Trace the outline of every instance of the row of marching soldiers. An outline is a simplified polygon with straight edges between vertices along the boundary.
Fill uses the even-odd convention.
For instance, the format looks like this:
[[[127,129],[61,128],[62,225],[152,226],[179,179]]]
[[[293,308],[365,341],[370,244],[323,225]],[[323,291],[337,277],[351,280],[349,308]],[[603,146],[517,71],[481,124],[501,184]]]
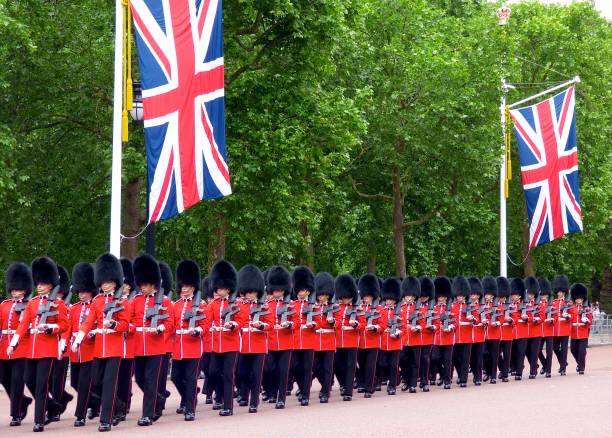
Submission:
[[[67,272],[45,256],[35,259],[30,267],[22,263],[11,264],[6,273],[6,290],[10,297],[0,305],[0,379],[10,398],[11,426],[19,426],[33,399],[24,395],[24,383],[34,398],[34,431],[43,431],[46,424],[58,420],[73,397],[64,388],[70,363],[70,385],[77,391],[74,427],[84,426],[87,419],[100,418],[99,431],[108,431],[125,419],[130,407],[133,379],[143,392],[141,426],[150,426],[162,415],[168,395],[166,376],[171,365],[171,379],[181,397],[177,411],[187,421],[194,421],[200,371],[206,376],[202,391],[208,404],[222,416],[233,415],[234,400],[255,414],[262,399],[282,410],[295,382],[300,405],[308,406],[313,378],[320,382],[319,402],[328,403],[335,376],[343,401],[351,401],[355,389],[369,398],[386,383],[388,395],[396,394],[397,387],[414,394],[419,386],[426,393],[435,383],[449,390],[455,370],[459,386],[466,387],[470,371],[475,385],[508,381],[510,375],[520,381],[527,358],[530,379],[536,378],[541,361],[540,374],[551,377],[553,353],[557,356],[561,376],[566,374],[569,338],[578,373],[584,374],[587,342],[592,318],[587,302],[587,287],[578,283],[570,287],[566,276],[555,276],[552,286],[546,278],[516,278],[414,277],[381,279],[368,273],[356,281],[349,275],[314,274],[308,267],[298,266],[292,273],[278,265],[262,273],[255,265],[246,265],[238,271],[227,260],[216,263],[202,282],[198,265],[189,259],[178,263],[176,274],[178,299],[173,303],[168,296],[174,285],[170,268],[145,254],[132,261],[103,253],[94,264],[78,263],[72,271],[72,287]],[[78,295],[78,303],[70,305],[72,290]],[[38,295],[30,297],[34,287]]]

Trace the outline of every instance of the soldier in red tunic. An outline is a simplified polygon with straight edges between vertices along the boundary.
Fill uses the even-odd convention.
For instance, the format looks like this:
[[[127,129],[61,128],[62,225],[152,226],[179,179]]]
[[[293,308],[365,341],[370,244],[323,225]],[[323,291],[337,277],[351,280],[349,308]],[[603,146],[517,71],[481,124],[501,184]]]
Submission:
[[[204,381],[202,389],[202,392],[205,396],[205,404],[213,404],[213,398],[212,396],[214,389],[209,376],[209,368],[212,349],[212,335],[207,326],[205,330],[203,334],[203,353],[201,359],[201,370],[204,376]],[[209,277],[205,277],[201,283],[201,290],[207,306],[216,298],[210,287],[210,282]]]
[[[472,304],[472,315],[474,319],[472,321],[473,328],[472,333],[472,341],[470,356],[470,368],[473,375],[473,381],[476,386],[481,386],[483,377],[483,356],[485,337],[485,332],[486,328],[481,316],[485,308],[483,298],[483,287],[479,278],[475,277],[469,277],[468,281],[470,285],[470,301]],[[481,301],[483,305],[481,310]]]
[[[542,311],[539,305],[540,288],[537,279],[533,277],[526,277],[524,281],[526,289],[526,298],[531,319],[528,324],[528,329],[526,355],[530,368],[529,379],[535,379],[537,375],[538,363],[538,354],[541,350],[543,320]]]
[[[440,358],[440,369],[441,379],[444,385],[444,389],[451,389],[453,346],[455,342],[455,337],[457,314],[453,312],[452,305],[452,288],[450,280],[446,277],[438,277],[434,280],[435,292],[437,303],[434,308],[432,319],[435,333],[434,344],[438,350]]]
[[[461,387],[466,387],[469,369],[469,363],[471,347],[473,340],[473,323],[477,322],[473,314],[473,310],[467,300],[470,295],[470,285],[467,279],[462,276],[457,276],[453,282],[453,293],[454,297],[453,312],[456,316],[456,322],[455,341],[453,349],[453,365],[458,374],[458,382]]]
[[[557,275],[553,280],[553,291],[556,295],[556,299],[553,302],[554,325],[553,334],[553,350],[559,363],[559,372],[562,377],[566,375],[568,345],[569,337],[571,333],[571,316],[568,311],[571,307],[571,303],[566,298],[569,292],[569,281],[565,275]]]
[[[489,313],[480,318],[485,327],[485,344],[483,358],[484,377],[483,381],[488,381],[492,384],[496,384],[497,380],[497,376],[501,335],[501,326],[503,322],[503,307],[498,300],[498,285],[496,279],[491,276],[485,276],[482,280],[482,285],[485,301],[484,305],[485,309]]]
[[[8,268],[5,274],[6,288],[9,298],[0,303],[0,380],[10,400],[10,413],[11,419],[10,426],[19,426],[27,414],[28,407],[32,402],[32,398],[24,396],[24,375],[25,365],[29,344],[29,333],[25,334],[18,346],[11,355],[7,355],[7,349],[16,333],[21,318],[26,305],[31,296],[33,284],[32,276],[29,266],[23,263],[13,263]]]
[[[254,265],[244,265],[238,273],[238,294],[244,294],[244,301],[239,312],[246,317],[246,322],[241,331],[241,342],[239,366],[237,372],[240,377],[239,393],[240,397],[239,406],[249,406],[249,413],[256,413],[258,408],[265,357],[268,349],[268,333],[274,324],[274,318],[269,312],[269,307],[265,302],[265,283],[263,275],[259,268]]]
[[[514,330],[513,321],[510,316],[510,312],[512,308],[512,303],[509,302],[510,298],[510,283],[506,277],[497,277],[497,282],[499,302],[502,312],[502,321],[500,339],[500,356],[499,361],[500,377],[503,382],[508,382],[508,378],[510,369],[512,346],[514,338]]]
[[[381,297],[384,302],[384,306],[381,310],[381,319],[380,324],[386,327],[383,332],[381,338],[381,353],[380,362],[382,374],[388,379],[387,391],[388,395],[395,395],[397,386],[399,379],[399,362],[402,345],[402,334],[405,327],[405,321],[402,320],[401,310],[401,285],[398,279],[394,278],[389,278],[384,281],[381,289]]]
[[[168,374],[174,346],[174,336],[175,338],[174,328],[164,331],[165,353],[162,358],[158,382],[158,394],[162,395],[158,413],[155,414],[160,416],[165,408],[165,400],[170,397],[170,393],[167,389]],[[161,278],[162,279],[161,286],[164,291],[164,295],[169,298],[168,314],[173,315],[173,289],[174,283],[172,271],[167,263],[163,262],[159,262]]]
[[[553,346],[554,319],[552,313],[552,288],[550,283],[547,278],[541,276],[538,280],[540,291],[540,301],[539,305],[542,319],[542,339],[539,353],[538,354],[542,367],[539,374],[544,374],[546,378],[551,378]],[[541,351],[543,347],[545,350],[545,354]]]
[[[433,281],[428,277],[423,276],[419,278],[421,288],[420,305],[420,311],[423,316],[423,327],[421,331],[421,351],[419,365],[419,370],[420,388],[425,392],[429,392],[429,385],[430,363],[431,353],[434,342],[434,332],[435,326],[433,326],[431,319],[435,302],[435,289]]]
[[[87,317],[80,327],[71,347],[72,353],[77,353],[80,349],[81,344],[95,332],[94,357],[91,370],[92,376],[91,397],[98,400],[96,406],[101,406],[99,431],[103,432],[110,431],[117,390],[118,375],[121,359],[125,355],[124,334],[129,328],[130,309],[127,301],[121,296],[122,292],[120,288],[123,283],[123,271],[119,261],[113,254],[103,254],[97,259],[94,271],[94,280],[95,286],[102,291],[92,300]]]
[[[379,305],[380,285],[377,277],[372,274],[365,274],[358,280],[358,291],[361,299],[360,312],[365,314],[357,319],[361,322],[364,328],[359,334],[359,347],[357,355],[357,362],[359,367],[357,375],[357,385],[358,393],[364,393],[364,398],[371,398],[375,390],[376,367],[381,346],[381,335],[386,328],[381,321],[381,313],[384,307]]]
[[[592,313],[587,303],[588,291],[585,285],[581,283],[576,283],[570,289],[571,296],[574,306],[569,310],[571,325],[571,334],[570,349],[573,356],[577,363],[576,371],[580,374],[584,374],[586,363],[586,351],[592,319]]]
[[[196,292],[200,284],[200,270],[197,264],[190,260],[184,260],[178,264],[176,273],[178,297],[172,308],[173,325],[174,329],[171,379],[178,391],[181,399],[177,413],[184,414],[185,421],[193,421],[195,417],[195,409],[197,393],[197,380],[199,369],[199,363],[203,350],[203,341],[202,336],[206,327],[205,322],[206,304],[201,291]]]
[[[526,290],[524,281],[520,278],[513,278],[510,283],[510,296],[512,304],[511,312],[510,316],[512,325],[514,329],[514,337],[511,355],[512,368],[515,376],[515,380],[522,380],[522,376],[523,372],[529,332],[529,324],[532,320],[532,316],[529,312],[530,307],[527,298]]]
[[[319,272],[315,277],[315,281],[316,303],[313,310],[319,314],[313,318],[316,323],[314,353],[313,376],[321,383],[321,389],[319,393],[319,399],[321,403],[327,403],[329,399],[331,388],[333,381],[333,363],[336,346],[335,337],[335,322],[334,313],[339,310],[337,304],[330,302],[334,294],[334,279],[328,272]]]
[[[59,338],[68,327],[67,310],[63,301],[57,298],[53,299],[52,289],[59,285],[59,275],[57,267],[54,261],[47,257],[39,257],[32,262],[32,275],[38,294],[28,302],[22,316],[16,333],[12,338],[6,353],[9,357],[14,353],[21,340],[25,338],[26,332],[30,334],[24,378],[27,387],[34,396],[35,401],[34,432],[42,432],[48,417],[53,417],[61,412],[61,402],[48,397],[50,389],[49,385],[54,363],[58,356]]]
[[[95,341],[95,334],[87,335],[74,352],[70,350],[71,385],[77,392],[77,400],[75,414],[76,419],[74,423],[75,428],[84,426],[90,396],[92,363],[94,355]],[[73,340],[78,336],[79,327],[88,317],[93,298],[97,295],[98,289],[94,282],[94,268],[90,263],[82,262],[76,264],[73,269],[72,282],[72,288],[78,295],[78,302],[69,309],[69,330],[66,331],[68,343],[70,346]]]
[[[401,311],[403,320],[405,324],[402,337],[402,351],[400,359],[401,376],[403,382],[401,390],[416,394],[416,389],[418,376],[422,339],[422,333],[425,327],[425,321],[424,316],[420,310],[420,304],[419,300],[421,292],[421,287],[419,279],[415,277],[409,276],[402,281],[401,288],[403,302]]]

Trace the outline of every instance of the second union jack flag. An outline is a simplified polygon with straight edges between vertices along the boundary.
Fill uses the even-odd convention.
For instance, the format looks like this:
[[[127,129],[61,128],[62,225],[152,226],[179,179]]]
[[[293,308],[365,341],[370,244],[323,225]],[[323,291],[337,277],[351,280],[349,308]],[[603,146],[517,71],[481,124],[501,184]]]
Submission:
[[[541,245],[568,234],[583,231],[581,204],[579,193],[578,163],[575,116],[575,91],[573,85],[565,91],[535,105],[510,111],[513,121],[518,147],[522,178],[530,227],[530,248]]]
[[[173,217],[203,199],[213,199],[229,195],[231,191],[225,138],[224,89],[224,72],[221,0],[130,0],[133,17],[143,91],[143,104],[149,192],[148,222],[152,223]]]

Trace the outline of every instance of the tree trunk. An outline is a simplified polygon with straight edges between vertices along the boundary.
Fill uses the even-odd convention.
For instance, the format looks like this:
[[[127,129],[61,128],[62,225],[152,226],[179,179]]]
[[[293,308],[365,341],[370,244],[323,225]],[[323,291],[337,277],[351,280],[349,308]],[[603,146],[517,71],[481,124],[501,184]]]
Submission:
[[[535,276],[535,262],[533,258],[533,254],[530,250],[529,245],[529,225],[527,221],[523,223],[523,242],[522,255],[525,260],[523,265],[524,273],[525,277],[531,276]]]
[[[445,261],[441,260],[438,264],[437,275],[440,276],[446,276],[447,271],[447,267],[445,263]]]
[[[216,261],[220,260],[225,258],[226,248],[226,241],[225,236],[227,225],[227,220],[223,212],[219,210],[217,217],[218,219],[217,226],[212,235],[209,241],[208,256],[208,270],[212,267]]]
[[[403,202],[401,190],[400,175],[399,165],[395,164],[393,166],[392,182],[393,188],[393,224],[396,266],[396,276],[403,278],[406,276],[406,266],[404,244],[404,223],[403,210],[402,206]]]
[[[600,299],[600,306],[601,310],[605,311],[608,315],[612,314],[612,270],[609,266],[605,266],[603,273],[603,279],[601,284]]]
[[[297,259],[297,264],[307,266],[314,270],[314,262],[315,250],[313,240],[308,225],[306,221],[300,221],[299,227],[300,233],[306,243],[306,248],[301,248],[299,250],[299,255]],[[305,249],[305,257],[304,254],[304,249]]]
[[[123,217],[123,233],[127,236],[134,236],[139,232],[142,225],[141,220],[141,212],[139,196],[141,182],[139,178],[131,178],[128,182],[123,191],[124,206]],[[133,259],[138,255],[138,238],[135,239],[123,239],[121,243],[121,252],[122,256]]]
[[[370,254],[368,257],[367,272],[370,274],[376,274],[376,255],[374,254]]]

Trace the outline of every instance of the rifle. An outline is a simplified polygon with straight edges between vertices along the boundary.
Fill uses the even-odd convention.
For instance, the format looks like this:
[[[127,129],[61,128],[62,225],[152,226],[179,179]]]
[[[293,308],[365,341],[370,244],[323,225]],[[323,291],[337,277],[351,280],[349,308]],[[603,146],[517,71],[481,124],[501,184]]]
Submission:
[[[114,315],[115,314],[125,309],[122,303],[123,289],[123,285],[116,289],[113,297],[113,301],[105,304],[104,311],[104,319],[108,320],[112,320]]]
[[[389,331],[391,335],[394,335],[400,327],[401,327],[405,324],[402,322],[401,313],[401,308],[402,304],[400,299],[400,301],[398,301],[394,309],[394,315],[389,326]]]
[[[159,326],[159,321],[169,318],[169,315],[160,313],[168,308],[163,307],[163,301],[165,297],[163,287],[161,287],[156,291],[154,306],[146,311],[145,315],[146,319],[150,320],[150,327],[155,329]]]
[[[265,299],[263,295],[262,296],[262,297],[257,300],[256,305],[251,307],[250,311],[250,315],[252,319],[252,322],[256,323],[260,321],[260,317],[269,314],[269,311],[265,311],[264,313],[263,309],[265,304]]]
[[[73,293],[73,286],[71,285],[68,293],[64,298],[63,300],[66,306],[69,306],[71,303],[71,301]]]
[[[379,304],[379,299],[377,299],[372,303],[370,312],[366,312],[365,315],[367,319],[367,323],[365,327],[373,325],[374,321],[380,318],[380,314],[377,310],[377,308]]]
[[[48,318],[54,316],[58,315],[58,311],[53,309],[57,308],[58,304],[55,303],[60,286],[58,285],[53,288],[53,289],[47,298],[47,302],[39,305],[37,315],[40,316],[39,325],[46,324]]]
[[[470,300],[469,300],[465,309],[462,309],[462,313],[467,316],[467,315],[472,314],[473,311],[476,310],[475,302],[473,301],[471,297],[470,296]]]
[[[418,298],[414,303],[414,309],[413,313],[408,316],[409,321],[411,326],[415,326],[420,318],[421,318],[421,314],[419,309],[420,305],[419,306]]]
[[[192,301],[192,306],[191,310],[185,312],[183,321],[189,321],[188,329],[194,329],[196,325],[197,321],[204,319],[206,317],[201,312],[200,306],[202,301],[202,294],[200,290],[197,290]]]
[[[224,325],[232,321],[232,317],[239,312],[239,306],[236,302],[237,293],[235,292],[228,297],[228,307],[222,311],[220,317],[223,321],[223,325]]]
[[[281,324],[286,323],[287,321],[288,316],[292,315],[296,313],[294,309],[293,311],[293,306],[290,305],[290,294],[286,294],[283,300],[283,304],[277,307],[277,315],[281,320]]]
[[[491,316],[490,321],[493,322],[495,322],[499,316],[498,313],[499,298],[497,297],[495,297],[493,301],[491,309],[490,308]],[[481,316],[482,318],[482,313]]]
[[[450,323],[455,322],[455,318],[451,318],[452,302],[452,300],[449,298],[447,301],[444,313],[440,315],[440,318],[443,323],[443,329],[444,331],[448,330]]]
[[[316,295],[313,293],[311,293],[308,298],[308,304],[302,308],[302,314],[306,314],[306,324],[312,323],[314,315],[315,316],[322,315],[323,311],[323,310],[316,312],[314,310],[315,301]]]
[[[366,315],[365,314],[365,312],[361,312],[357,310],[360,306],[360,299],[358,302],[353,305],[348,315],[349,319],[349,321],[358,319],[357,318],[357,317]]]
[[[510,302],[510,297],[508,297],[507,299],[506,297],[506,301],[504,304],[504,309],[503,307],[504,313],[504,319],[508,319],[510,318],[511,308],[513,304],[513,303]]]
[[[439,319],[439,316],[435,316],[434,314],[435,304],[435,299],[431,299],[428,304],[428,310],[426,314],[426,327],[430,327],[433,326],[433,320]]]
[[[335,295],[332,299],[331,303],[327,303],[326,313],[326,317],[327,319],[332,318],[334,314],[340,311],[340,307],[337,305]]]

